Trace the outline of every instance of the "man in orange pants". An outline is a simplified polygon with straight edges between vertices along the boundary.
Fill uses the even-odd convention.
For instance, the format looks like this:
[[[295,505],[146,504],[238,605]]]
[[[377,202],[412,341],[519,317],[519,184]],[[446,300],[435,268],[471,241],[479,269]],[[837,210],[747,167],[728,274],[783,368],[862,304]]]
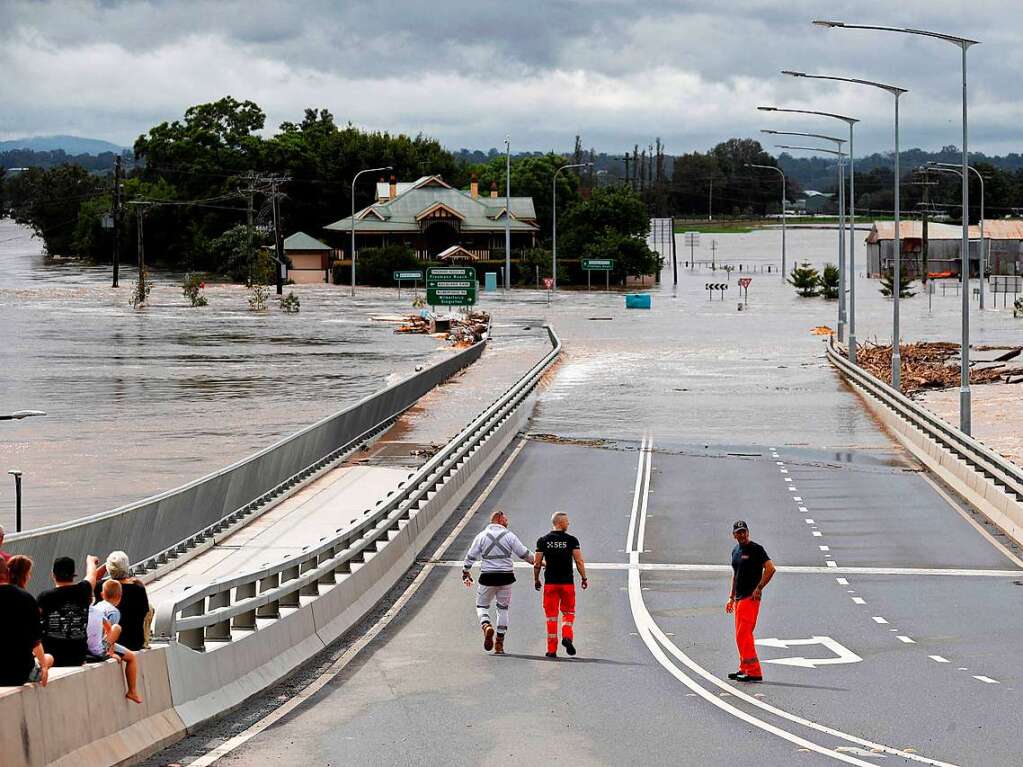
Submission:
[[[575,595],[573,560],[580,574],[582,589],[589,587],[578,539],[566,532],[570,523],[566,512],[556,512],[552,517],[553,531],[538,539],[534,561],[534,585],[536,590],[543,590],[543,606],[546,618],[547,636],[547,648],[546,657],[557,657],[558,624],[558,612],[562,615],[562,644],[570,657],[576,654],[574,643]],[[540,581],[540,570],[545,567],[544,584]]]
[[[733,536],[737,543],[732,552],[733,575],[731,592],[726,608],[726,613],[735,613],[735,636],[740,662],[738,672],[729,673],[728,678],[736,681],[753,682],[762,682],[762,670],[757,656],[753,632],[756,626],[763,590],[773,577],[776,568],[762,546],[750,540],[748,527],[745,521],[739,520],[733,524]]]

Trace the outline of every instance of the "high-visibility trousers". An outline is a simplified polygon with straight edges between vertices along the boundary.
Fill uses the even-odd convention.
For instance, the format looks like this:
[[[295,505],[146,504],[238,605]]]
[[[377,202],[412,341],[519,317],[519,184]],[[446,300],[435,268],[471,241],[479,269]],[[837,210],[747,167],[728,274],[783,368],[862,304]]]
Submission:
[[[735,603],[734,608],[735,630],[735,636],[740,662],[738,671],[753,676],[763,676],[756,650],[754,638],[754,632],[759,614],[760,602],[748,597]]]
[[[545,584],[543,591],[543,606],[546,618],[547,636],[547,652],[556,652],[558,640],[558,617],[560,611],[562,618],[562,636],[570,640],[574,640],[574,631],[575,605],[576,597],[574,584]]]

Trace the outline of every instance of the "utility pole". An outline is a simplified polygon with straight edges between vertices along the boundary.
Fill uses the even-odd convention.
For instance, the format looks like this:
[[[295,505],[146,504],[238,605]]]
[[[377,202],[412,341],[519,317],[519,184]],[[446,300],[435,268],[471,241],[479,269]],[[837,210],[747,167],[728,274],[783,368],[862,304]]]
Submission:
[[[712,176],[710,179],[709,196],[708,221],[713,221],[713,192],[714,180]]]
[[[278,186],[291,179],[280,177],[270,179],[272,199],[275,245],[275,256],[276,292],[278,296],[283,295],[283,273],[285,264],[281,226],[282,219],[280,215]]]
[[[113,231],[112,256],[113,264],[112,287],[119,288],[119,266],[122,211],[122,180],[123,176],[122,157],[118,154],[115,158],[113,200]]]

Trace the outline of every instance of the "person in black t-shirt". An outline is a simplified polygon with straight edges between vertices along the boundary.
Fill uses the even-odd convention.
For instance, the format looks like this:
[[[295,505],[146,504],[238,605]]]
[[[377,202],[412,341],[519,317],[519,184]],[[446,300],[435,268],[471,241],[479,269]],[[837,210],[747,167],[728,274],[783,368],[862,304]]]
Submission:
[[[121,601],[119,605],[121,633],[117,643],[133,651],[142,650],[145,644],[145,629],[146,617],[150,609],[146,588],[140,580],[132,576],[128,556],[124,551],[113,551],[107,558],[104,566],[100,568],[101,574],[104,570],[109,579],[117,580],[122,586]],[[94,591],[94,602],[102,600],[101,591],[105,579],[98,582]]]
[[[42,687],[47,685],[49,668],[53,665],[53,658],[43,652],[40,642],[41,632],[38,606],[34,597],[18,585],[10,583],[6,559],[0,558],[0,613],[4,618],[4,629],[0,631],[0,686],[19,686],[30,681],[38,681]]]
[[[728,674],[728,678],[737,681],[757,682],[762,681],[762,671],[756,652],[754,634],[760,608],[762,592],[774,575],[775,567],[764,548],[750,539],[747,522],[740,520],[733,524],[733,536],[737,543],[732,552],[731,561],[733,572],[731,592],[726,608],[726,613],[735,613],[735,637],[740,661],[739,670]]]
[[[52,654],[56,666],[79,666],[83,664],[87,653],[87,629],[89,609],[93,601],[93,592],[96,583],[99,559],[91,554],[87,558],[87,571],[84,580],[75,583],[75,561],[68,557],[59,557],[54,561],[52,575],[56,587],[40,594],[38,602],[42,618],[43,646],[47,653]]]
[[[575,593],[573,570],[573,561],[580,574],[582,589],[589,587],[585,567],[578,539],[567,533],[569,518],[565,512],[556,512],[552,517],[553,530],[537,540],[534,564],[534,585],[537,590],[543,589],[543,606],[546,618],[547,636],[547,657],[557,657],[558,615],[560,609],[562,617],[562,644],[570,656],[577,654],[574,645]],[[545,567],[544,581],[541,585],[540,570]]]

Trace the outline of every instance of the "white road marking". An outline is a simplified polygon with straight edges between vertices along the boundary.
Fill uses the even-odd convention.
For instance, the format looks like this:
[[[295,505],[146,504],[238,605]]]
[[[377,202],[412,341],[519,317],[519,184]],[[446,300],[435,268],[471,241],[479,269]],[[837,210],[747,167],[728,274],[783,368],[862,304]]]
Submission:
[[[776,461],[776,464],[779,466],[784,466],[784,462],[780,461]]]
[[[975,675],[972,677],[978,680],[987,684],[1000,684],[997,680],[991,678],[983,675]]]
[[[879,624],[888,624],[889,622],[884,618],[880,616],[873,616],[872,619],[875,622]]]
[[[490,495],[528,442],[527,438],[522,438],[491,480],[427,562],[413,581],[381,618],[325,671],[299,692],[242,732],[189,763],[189,767],[208,767],[274,724],[318,692],[340,673],[347,665],[389,625],[420,588],[447,550]]]
[[[807,668],[816,668],[823,665],[836,665],[862,662],[862,658],[830,637],[824,636],[815,636],[808,639],[786,640],[771,638],[755,640],[756,645],[786,649],[796,646],[804,646],[821,645],[835,654],[827,658],[818,658],[794,657],[764,660],[763,662]]]
[[[849,585],[849,584],[848,580],[844,578],[838,577],[837,579],[836,577],[836,582],[840,585]]]
[[[795,496],[793,498],[794,501],[800,501],[804,500],[801,498],[803,497]],[[794,488],[789,488],[792,489],[796,489]]]
[[[832,568],[837,568],[837,562],[833,560],[827,560],[826,563],[827,567]]]
[[[804,506],[799,506],[798,509],[799,511],[804,513],[808,512],[808,508]]]
[[[683,652],[661,631],[646,608],[640,581],[640,551],[630,551],[628,573],[628,595],[634,622],[644,643],[657,661],[675,678],[703,699],[741,720],[799,746],[839,761],[864,767],[871,764],[855,757],[824,747],[756,717],[738,708],[705,688],[668,658],[666,651],[696,675],[719,688],[728,696],[733,696],[783,719],[866,748],[938,767],[955,767],[957,766],[869,741],[803,718],[769,704],[726,683],[699,665]],[[640,536],[635,549],[642,549],[644,541]],[[634,516],[639,504],[635,499],[633,504]],[[641,470],[644,462],[642,454],[639,461]],[[630,523],[630,532],[634,524],[634,518]],[[633,543],[630,534],[629,547]],[[637,482],[637,493],[641,485]]]
[[[830,551],[830,547],[825,545],[819,545],[819,547],[820,551],[825,552]]]
[[[785,469],[780,469],[781,473],[786,474],[789,472]],[[786,481],[790,481],[792,480],[788,480]]]
[[[860,597],[851,597],[852,600],[855,604],[862,605],[866,604],[866,600]]]
[[[786,477],[784,479],[785,482],[792,482],[793,480],[792,478]]]
[[[790,485],[789,484],[788,489],[791,491],[797,491],[798,489],[797,487]],[[800,500],[802,499],[798,498],[794,497],[794,500]]]
[[[805,521],[806,524],[815,524],[813,519],[811,518],[806,518]]]
[[[938,655],[929,655],[928,657],[932,660],[938,663],[946,664],[950,662],[950,661],[943,657]]]
[[[813,537],[822,537],[823,533],[819,530],[815,530],[811,533]]]
[[[915,640],[907,636],[903,635],[897,635],[897,639],[902,642],[908,644],[916,644]]]

